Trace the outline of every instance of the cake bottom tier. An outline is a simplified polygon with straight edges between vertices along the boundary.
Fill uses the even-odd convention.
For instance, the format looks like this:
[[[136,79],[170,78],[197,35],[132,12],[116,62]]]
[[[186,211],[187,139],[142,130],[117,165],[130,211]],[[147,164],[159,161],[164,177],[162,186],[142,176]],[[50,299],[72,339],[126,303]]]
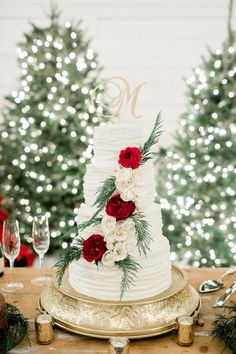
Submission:
[[[52,315],[57,326],[72,332],[89,336],[101,338],[109,338],[113,336],[125,336],[129,338],[141,338],[159,335],[170,331],[176,328],[176,317],[183,315],[197,316],[200,306],[200,299],[198,294],[189,283],[185,273],[178,266],[172,265],[172,279],[171,286],[165,291],[159,295],[138,301],[114,302],[116,301],[103,301],[88,297],[78,293],[71,287],[68,281],[68,272],[65,273],[61,287],[58,288],[55,281],[48,287],[44,289],[40,297],[40,306],[50,314]]]
[[[171,283],[171,268],[169,243],[167,239],[161,236],[158,240],[159,244],[158,250],[154,252],[148,252],[147,256],[137,257],[136,261],[143,267],[138,271],[137,276],[134,282],[123,296],[122,301],[131,300],[137,300],[157,295],[167,289]],[[116,267],[108,267],[101,264],[97,267],[94,263],[90,263],[82,259],[79,260],[72,263],[69,268],[69,282],[72,287],[81,294],[103,300],[112,300],[119,301],[121,292],[120,286],[122,275],[122,271]]]

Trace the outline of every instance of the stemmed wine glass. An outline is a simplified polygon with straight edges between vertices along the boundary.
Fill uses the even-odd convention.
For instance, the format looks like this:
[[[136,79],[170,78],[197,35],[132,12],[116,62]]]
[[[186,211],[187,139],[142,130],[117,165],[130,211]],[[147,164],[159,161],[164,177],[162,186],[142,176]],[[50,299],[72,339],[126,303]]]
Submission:
[[[12,291],[12,292],[23,288],[24,286],[22,283],[13,281],[13,272],[14,262],[20,252],[20,238],[19,225],[17,220],[8,220],[3,222],[3,235],[2,242],[3,252],[6,258],[9,260],[11,272],[11,282],[6,284],[5,285],[2,289],[6,291]]]
[[[35,252],[39,255],[40,269],[40,275],[35,277],[31,279],[31,282],[35,285],[48,285],[51,280],[51,278],[47,276],[42,274],[43,265],[43,261],[45,253],[48,251],[50,243],[50,237],[48,219],[45,215],[40,215],[42,216],[35,216],[33,220],[32,235],[33,248]]]

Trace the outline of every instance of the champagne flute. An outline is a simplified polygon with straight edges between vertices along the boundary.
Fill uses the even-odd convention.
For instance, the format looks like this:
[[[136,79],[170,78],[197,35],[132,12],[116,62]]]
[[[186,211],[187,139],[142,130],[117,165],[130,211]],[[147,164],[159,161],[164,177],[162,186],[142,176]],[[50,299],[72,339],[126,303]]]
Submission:
[[[11,272],[11,282],[6,284],[5,285],[2,289],[6,291],[12,291],[12,292],[23,288],[24,287],[22,283],[13,281],[13,272],[14,262],[20,252],[20,238],[19,225],[17,220],[9,220],[3,222],[3,236],[2,240],[3,252],[6,258],[9,260]]]
[[[44,215],[40,215],[42,216],[35,216],[33,220],[32,236],[33,248],[35,252],[39,255],[40,271],[40,275],[35,277],[31,279],[32,284],[41,286],[42,285],[46,285],[50,283],[51,279],[51,278],[42,274],[43,265],[43,261],[45,253],[48,251],[50,243],[50,235],[49,231],[48,218]]]

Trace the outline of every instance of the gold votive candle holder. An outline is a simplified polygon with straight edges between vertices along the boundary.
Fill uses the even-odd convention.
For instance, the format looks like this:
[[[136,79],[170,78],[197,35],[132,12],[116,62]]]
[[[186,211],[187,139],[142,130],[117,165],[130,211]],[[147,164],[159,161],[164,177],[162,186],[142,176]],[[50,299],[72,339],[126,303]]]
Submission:
[[[177,343],[182,346],[188,346],[192,345],[194,336],[194,318],[190,316],[184,315],[183,316],[179,316],[176,320],[177,326]]]
[[[37,341],[41,344],[48,344],[52,343],[54,339],[54,335],[53,326],[54,322],[52,316],[46,313],[38,314],[35,320],[35,328]]]

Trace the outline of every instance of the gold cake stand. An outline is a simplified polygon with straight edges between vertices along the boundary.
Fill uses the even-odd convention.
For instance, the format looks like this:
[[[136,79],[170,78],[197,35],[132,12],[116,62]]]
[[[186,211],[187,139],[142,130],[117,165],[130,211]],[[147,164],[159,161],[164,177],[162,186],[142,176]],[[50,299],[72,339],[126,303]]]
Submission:
[[[55,278],[50,286],[44,289],[39,300],[41,308],[53,316],[56,325],[71,332],[99,338],[109,338],[115,336],[124,336],[130,338],[141,338],[155,336],[168,332],[176,328],[176,323],[175,321],[178,316],[185,315],[197,316],[200,306],[200,299],[198,294],[190,284],[184,271],[173,264],[172,267],[172,284],[167,290],[156,296],[136,301],[103,301],[77,293],[70,285],[68,279],[68,271],[64,274],[62,285],[58,288]]]

